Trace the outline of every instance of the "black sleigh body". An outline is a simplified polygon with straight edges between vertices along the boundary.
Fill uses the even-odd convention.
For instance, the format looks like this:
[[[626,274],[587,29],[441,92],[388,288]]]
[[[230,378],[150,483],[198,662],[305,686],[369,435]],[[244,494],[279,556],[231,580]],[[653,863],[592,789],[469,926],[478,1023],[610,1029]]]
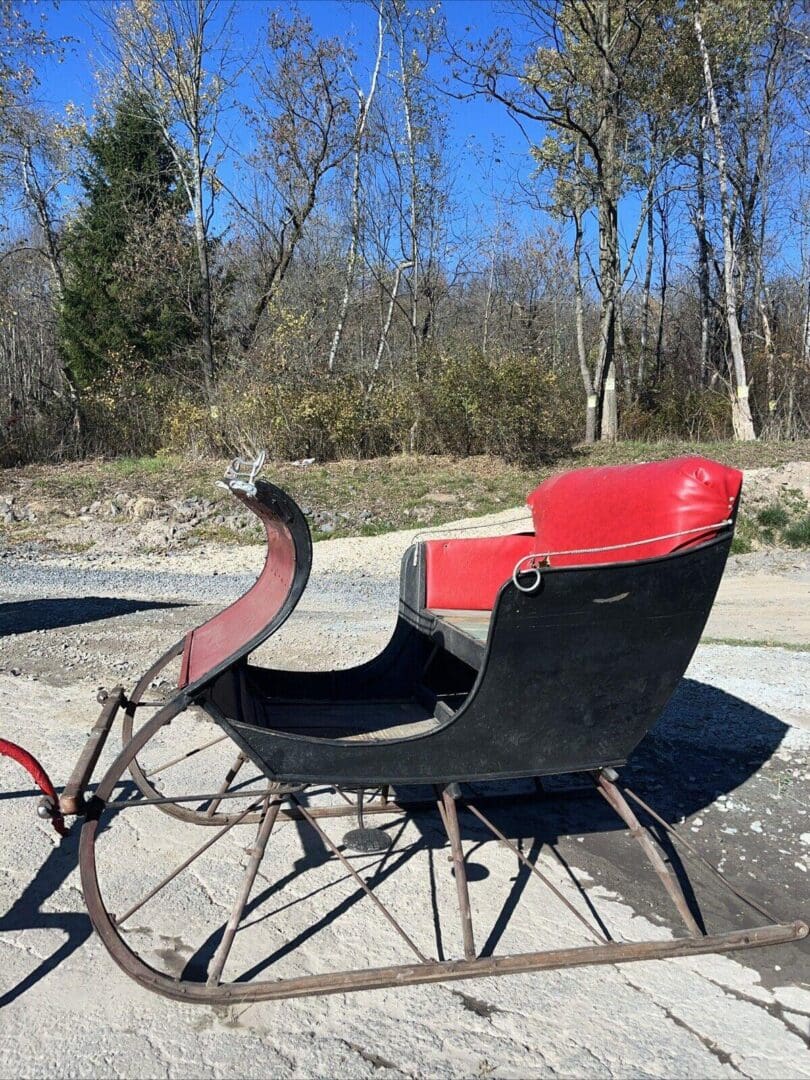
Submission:
[[[731,542],[730,533],[689,550],[641,562],[545,570],[534,592],[521,592],[511,580],[500,589],[483,644],[417,604],[421,583],[411,550],[403,558],[401,606],[393,638],[378,658],[357,668],[322,673],[302,673],[253,667],[245,660],[231,666],[204,689],[199,701],[272,780],[323,781],[369,787],[384,783],[440,783],[560,773],[622,765],[659,716],[686,669],[708,618]]]
[[[188,690],[270,779],[287,782],[327,782],[366,788],[381,784],[444,783],[582,771],[622,765],[659,716],[689,664],[711,610],[731,543],[740,475],[716,465],[725,484],[717,499],[701,510],[705,520],[657,543],[676,549],[649,557],[650,529],[668,527],[653,517],[644,536],[638,519],[623,526],[637,533],[589,554],[578,549],[574,566],[544,550],[536,535],[415,544],[403,554],[398,619],[391,641],[375,659],[352,668],[327,672],[293,672],[252,666],[246,656],[231,655],[220,672]],[[298,568],[308,562],[307,539],[290,531]],[[687,458],[685,472],[706,467]],[[487,596],[500,576],[506,575],[492,599]],[[268,487],[260,484],[256,498],[269,497]],[[527,549],[518,566],[513,555]],[[478,606],[449,608],[448,602]],[[582,470],[598,474],[617,470]]]

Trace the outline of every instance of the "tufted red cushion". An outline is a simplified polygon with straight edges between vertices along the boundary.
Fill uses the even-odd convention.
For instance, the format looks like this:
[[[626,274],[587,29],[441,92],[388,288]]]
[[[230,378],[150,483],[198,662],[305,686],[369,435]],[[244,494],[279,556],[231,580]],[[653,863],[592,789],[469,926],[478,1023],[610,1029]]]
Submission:
[[[647,464],[589,468],[561,474],[542,483],[526,498],[533,515],[538,553],[615,545],[703,527],[707,531],[612,551],[575,555],[551,555],[551,566],[580,565],[653,558],[704,541],[714,534],[709,527],[729,518],[739,496],[743,475],[737,470],[700,457],[685,457]]]
[[[510,578],[519,558],[526,555],[623,544],[698,528],[700,532],[649,543],[577,555],[550,555],[552,566],[581,565],[647,559],[703,542],[716,532],[710,527],[730,518],[741,490],[742,473],[701,457],[684,457],[650,464],[588,468],[565,473],[545,481],[528,496],[537,535],[521,534],[502,537],[430,541],[424,545],[426,562],[426,606],[433,609],[491,610],[500,587]]]

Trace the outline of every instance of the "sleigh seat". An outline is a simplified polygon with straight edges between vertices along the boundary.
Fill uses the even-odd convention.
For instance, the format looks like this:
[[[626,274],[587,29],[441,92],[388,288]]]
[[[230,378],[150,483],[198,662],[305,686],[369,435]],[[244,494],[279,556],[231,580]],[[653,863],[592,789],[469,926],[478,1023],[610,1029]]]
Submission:
[[[535,531],[499,537],[432,540],[423,544],[424,611],[435,621],[430,633],[454,653],[479,668],[485,651],[494,603],[503,584],[535,567],[593,566],[652,559],[707,542],[733,517],[741,489],[742,473],[698,456],[637,465],[586,468],[551,477],[527,496]]]

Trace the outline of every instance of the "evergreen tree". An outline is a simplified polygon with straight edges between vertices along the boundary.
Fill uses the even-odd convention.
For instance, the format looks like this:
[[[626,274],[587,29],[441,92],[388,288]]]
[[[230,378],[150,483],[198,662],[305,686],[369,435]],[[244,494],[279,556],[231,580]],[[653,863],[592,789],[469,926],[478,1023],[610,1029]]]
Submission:
[[[191,239],[173,158],[163,136],[153,106],[129,90],[116,101],[110,117],[101,121],[86,141],[87,163],[80,177],[85,198],[76,218],[69,227],[65,245],[65,290],[60,321],[60,343],[67,364],[79,384],[86,386],[131,365],[164,369],[194,338],[194,289],[188,286],[192,256]]]

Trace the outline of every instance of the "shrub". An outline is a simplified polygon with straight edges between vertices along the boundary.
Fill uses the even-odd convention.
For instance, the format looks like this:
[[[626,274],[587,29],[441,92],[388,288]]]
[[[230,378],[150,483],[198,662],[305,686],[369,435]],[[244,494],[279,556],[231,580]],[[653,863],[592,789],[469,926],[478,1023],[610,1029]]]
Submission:
[[[401,371],[395,382],[388,373],[370,386],[350,370],[330,377],[327,373],[304,374],[286,365],[277,354],[267,355],[230,372],[220,383],[217,413],[219,437],[228,450],[266,448],[272,457],[283,459],[375,456],[406,451],[461,454],[493,453],[514,461],[537,462],[571,446],[580,422],[581,405],[571,388],[537,358],[505,356],[490,358],[472,350],[451,355],[423,355],[418,380],[413,370]],[[176,450],[187,426],[180,415],[169,426],[170,446]]]
[[[161,438],[162,449],[173,452],[190,452],[201,455],[216,448],[216,439],[214,427],[218,418],[217,412],[199,402],[183,397],[179,397],[169,403],[163,421]]]
[[[801,518],[786,529],[783,534],[783,540],[789,546],[795,548],[810,548],[810,514],[806,514]]]
[[[450,356],[437,357],[428,369],[420,396],[424,419],[424,435],[419,448],[427,452],[446,452],[463,454],[492,453],[513,461],[533,463],[549,458],[568,448],[576,441],[580,420],[581,407],[572,388],[538,358],[512,355],[489,357],[473,350]]]
[[[664,379],[659,388],[644,395],[642,399],[627,406],[621,412],[621,432],[623,437],[643,441],[659,441],[673,438],[694,441],[715,441],[729,438],[733,435],[729,400],[724,392],[704,387],[686,388],[675,379]]]
[[[783,528],[790,523],[790,517],[784,506],[774,503],[760,510],[757,515],[757,519],[760,525],[771,528]]]

